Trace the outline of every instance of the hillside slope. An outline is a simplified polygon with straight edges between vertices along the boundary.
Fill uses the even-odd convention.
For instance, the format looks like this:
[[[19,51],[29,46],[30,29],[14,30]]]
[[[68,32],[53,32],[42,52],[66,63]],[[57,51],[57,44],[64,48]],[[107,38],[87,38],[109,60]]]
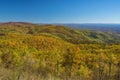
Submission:
[[[63,26],[47,25],[41,25],[28,23],[20,22],[12,23],[14,22],[11,22],[7,23],[1,23],[0,26],[0,79],[5,80],[111,80],[120,80],[120,53],[120,43],[118,43],[120,37],[119,34],[117,34],[110,32],[93,31],[87,30],[82,30],[72,29],[68,27]],[[111,44],[106,44],[109,43]],[[113,44],[116,43],[118,44]]]
[[[120,34],[115,33],[111,32],[94,31],[90,30],[86,30],[72,29],[68,27],[63,26],[47,25],[41,25],[29,23],[21,22],[11,22],[7,23],[1,23],[0,26],[0,34],[3,35],[1,34],[14,33],[26,34],[35,35],[40,35],[44,36],[57,38],[67,41],[71,43],[77,44],[84,43],[112,43],[119,42],[120,40]]]

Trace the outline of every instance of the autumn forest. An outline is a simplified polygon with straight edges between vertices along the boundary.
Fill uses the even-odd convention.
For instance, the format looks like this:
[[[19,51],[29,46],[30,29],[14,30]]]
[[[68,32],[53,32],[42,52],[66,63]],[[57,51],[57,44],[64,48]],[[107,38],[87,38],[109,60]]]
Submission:
[[[0,80],[120,80],[120,34],[116,32],[88,30],[86,29],[81,29],[71,28],[68,26],[44,24],[36,24],[21,22],[10,22],[6,23],[0,23]]]

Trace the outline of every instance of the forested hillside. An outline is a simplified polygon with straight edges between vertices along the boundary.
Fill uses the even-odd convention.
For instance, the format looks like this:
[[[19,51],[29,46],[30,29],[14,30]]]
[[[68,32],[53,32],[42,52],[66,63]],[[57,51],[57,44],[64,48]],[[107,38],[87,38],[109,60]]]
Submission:
[[[120,80],[120,35],[119,33],[99,31],[87,30],[79,29],[75,29],[63,26],[57,25],[41,25],[29,23],[19,22],[10,22],[8,23],[0,23],[0,80]]]

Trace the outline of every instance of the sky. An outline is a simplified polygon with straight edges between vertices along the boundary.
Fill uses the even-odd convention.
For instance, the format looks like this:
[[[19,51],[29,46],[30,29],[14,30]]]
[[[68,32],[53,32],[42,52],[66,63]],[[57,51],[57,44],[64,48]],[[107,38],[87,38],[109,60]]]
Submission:
[[[41,23],[120,23],[120,0],[0,0],[0,22],[24,22]]]

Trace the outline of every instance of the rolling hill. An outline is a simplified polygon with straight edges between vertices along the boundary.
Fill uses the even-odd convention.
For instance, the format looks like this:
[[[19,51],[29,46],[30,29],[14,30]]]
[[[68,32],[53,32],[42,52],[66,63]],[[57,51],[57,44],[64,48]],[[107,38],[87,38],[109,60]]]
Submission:
[[[120,45],[119,40],[120,42],[120,37],[119,33],[112,32],[108,31],[94,30],[84,29],[72,28],[64,26],[58,25],[44,24],[35,24],[23,22],[9,22],[7,23],[0,23],[0,79],[3,80],[120,80],[120,53]]]
[[[2,36],[2,34],[15,33],[25,34],[36,35],[40,35],[50,37],[58,38],[74,44],[89,43],[115,43],[120,41],[120,34],[118,33],[117,33],[110,31],[109,31],[93,30],[95,29],[91,30],[90,31],[88,26],[88,29],[79,29],[67,27],[59,25],[42,25],[29,23],[21,22],[9,22],[7,23],[1,23],[0,26],[0,32]]]

